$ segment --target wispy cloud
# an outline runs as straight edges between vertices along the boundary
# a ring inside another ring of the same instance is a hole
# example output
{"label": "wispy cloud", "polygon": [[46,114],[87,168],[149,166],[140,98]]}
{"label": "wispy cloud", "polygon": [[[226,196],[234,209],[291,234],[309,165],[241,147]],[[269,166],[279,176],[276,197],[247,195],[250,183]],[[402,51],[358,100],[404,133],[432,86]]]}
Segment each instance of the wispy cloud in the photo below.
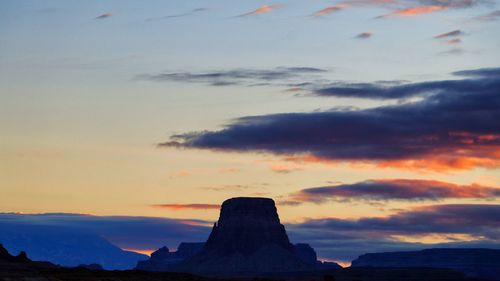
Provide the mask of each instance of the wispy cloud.
{"label": "wispy cloud", "polygon": [[107,13],[102,14],[94,18],[97,19],[105,19],[111,17],[113,14],[111,12],[107,12]]}
{"label": "wispy cloud", "polygon": [[281,6],[279,5],[274,4],[270,4],[268,5],[264,5],[250,12],[239,15],[239,17],[252,16],[268,13],[279,8]]}
{"label": "wispy cloud", "polygon": [[327,72],[326,70],[317,68],[307,67],[278,67],[273,69],[235,69],[214,71],[198,72],[172,72],[156,74],[150,74],[138,76],[138,79],[153,81],[168,81],[207,84],[213,86],[231,86],[235,85],[254,86],[275,85],[277,84],[282,85],[290,83],[297,80],[306,80],[310,78]]}
{"label": "wispy cloud", "polygon": [[461,48],[453,48],[451,49],[437,53],[438,56],[443,56],[456,55],[460,55],[465,53],[465,50]]}
{"label": "wispy cloud", "polygon": [[398,2],[397,0],[346,0],[332,6],[329,6],[314,13],[313,16],[316,17],[323,17],[339,11],[351,8],[363,6],[382,6],[390,4],[394,4]]}
{"label": "wispy cloud", "polygon": [[440,39],[453,37],[457,37],[461,36],[465,34],[462,30],[455,30],[448,32],[444,33],[434,36],[435,39]]}
{"label": "wispy cloud", "polygon": [[376,17],[377,18],[399,17],[407,17],[430,13],[435,12],[446,9],[446,6],[434,5],[432,6],[424,6],[414,7],[397,10],[393,12],[383,15]]}
{"label": "wispy cloud", "polygon": [[160,20],[177,18],[190,16],[198,13],[203,12],[209,10],[206,8],[196,8],[184,13],[174,14],[161,17],[151,18],[147,19],[147,21],[151,21]]}
{"label": "wispy cloud", "polygon": [[500,10],[498,10],[472,18],[473,21],[479,21],[486,22],[495,21],[500,19]]}
{"label": "wispy cloud", "polygon": [[301,170],[301,168],[296,165],[290,164],[286,165],[282,164],[281,165],[275,164],[277,165],[271,165],[271,171],[275,172],[276,173],[287,174],[296,171]]}
{"label": "wispy cloud", "polygon": [[373,33],[371,32],[362,32],[355,36],[355,38],[360,39],[367,39],[372,37],[373,35]]}
{"label": "wispy cloud", "polygon": [[348,7],[348,5],[344,5],[340,4],[339,5],[331,6],[325,8],[318,11],[313,14],[314,17],[321,17],[326,16],[344,9]]}
{"label": "wispy cloud", "polygon": [[448,44],[451,45],[457,45],[463,42],[462,41],[460,38],[454,38],[456,39],[451,39],[445,42]]}
{"label": "wispy cloud", "polygon": [[187,210],[203,210],[214,209],[218,210],[220,207],[220,205],[214,204],[153,204],[155,205],[150,205],[155,208],[167,209],[176,211]]}

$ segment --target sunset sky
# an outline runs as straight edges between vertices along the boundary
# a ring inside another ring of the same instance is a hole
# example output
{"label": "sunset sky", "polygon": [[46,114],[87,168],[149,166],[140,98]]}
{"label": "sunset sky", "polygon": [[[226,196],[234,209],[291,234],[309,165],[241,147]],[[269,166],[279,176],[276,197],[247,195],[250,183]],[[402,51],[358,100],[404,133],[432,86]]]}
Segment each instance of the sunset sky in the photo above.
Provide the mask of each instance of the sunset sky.
{"label": "sunset sky", "polygon": [[[78,224],[91,229],[97,220],[109,222],[110,229],[99,233],[123,248],[150,251],[166,244],[173,249],[179,241],[205,239],[211,223],[218,219],[219,205],[227,198],[242,196],[272,197],[276,202],[280,216],[294,242],[310,242],[321,258],[344,261],[377,241],[379,250],[443,243],[500,247],[500,1],[494,0],[292,0],[279,2],[212,0],[153,0],[143,1],[121,0],[0,0],[0,213],[0,222],[14,220],[38,223]],[[114,234],[113,225],[129,238]]]}

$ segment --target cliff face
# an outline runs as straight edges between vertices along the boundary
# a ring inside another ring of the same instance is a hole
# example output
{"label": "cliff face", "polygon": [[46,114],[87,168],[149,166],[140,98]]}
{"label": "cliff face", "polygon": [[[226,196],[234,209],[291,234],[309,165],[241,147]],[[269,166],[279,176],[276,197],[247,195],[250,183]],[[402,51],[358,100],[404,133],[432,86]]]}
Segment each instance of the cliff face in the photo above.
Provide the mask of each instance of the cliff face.
{"label": "cliff face", "polygon": [[207,273],[252,273],[297,271],[314,268],[301,260],[295,253],[294,246],[290,243],[284,227],[281,223],[273,200],[266,198],[249,198],[241,197],[226,200],[222,205],[219,220],[214,226],[208,240],[200,253],[194,256],[181,265],[180,269],[192,272]]}
{"label": "cliff face", "polygon": [[223,255],[238,253],[245,255],[251,254],[258,250],[264,245],[272,244],[291,251],[293,247],[289,240],[284,227],[280,222],[273,199],[263,198],[234,198],[225,201],[222,205],[219,221],[214,227],[203,250],[204,253],[210,252],[214,254]]}
{"label": "cliff face", "polygon": [[352,262],[352,267],[419,267],[442,268],[453,269],[464,273],[469,276],[496,280],[500,280],[500,250],[486,249],[462,249],[432,249],[410,252],[371,253],[362,255]]}

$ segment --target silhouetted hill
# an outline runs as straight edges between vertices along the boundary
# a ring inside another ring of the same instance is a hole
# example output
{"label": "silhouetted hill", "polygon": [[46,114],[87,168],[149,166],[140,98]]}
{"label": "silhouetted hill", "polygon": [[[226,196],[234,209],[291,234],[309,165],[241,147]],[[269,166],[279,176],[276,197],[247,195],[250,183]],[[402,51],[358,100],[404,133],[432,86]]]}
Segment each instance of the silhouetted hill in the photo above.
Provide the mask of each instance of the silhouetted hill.
{"label": "silhouetted hill", "polygon": [[488,249],[446,249],[428,249],[419,251],[399,252],[371,253],[362,255],[352,262],[352,267],[390,267],[394,268],[401,267],[417,267],[440,268],[444,268],[456,270],[464,273],[472,277],[478,277],[496,280],[500,280],[500,250]]}
{"label": "silhouetted hill", "polygon": [[22,251],[26,251],[31,259],[38,261],[48,261],[62,266],[75,267],[84,264],[98,264],[107,269],[130,269],[134,268],[138,261],[147,259],[148,256],[133,252],[125,251],[112,244],[100,236],[69,228],[28,225],[16,225],[12,227],[8,227],[4,224],[0,232],[0,241],[9,252],[16,254]]}

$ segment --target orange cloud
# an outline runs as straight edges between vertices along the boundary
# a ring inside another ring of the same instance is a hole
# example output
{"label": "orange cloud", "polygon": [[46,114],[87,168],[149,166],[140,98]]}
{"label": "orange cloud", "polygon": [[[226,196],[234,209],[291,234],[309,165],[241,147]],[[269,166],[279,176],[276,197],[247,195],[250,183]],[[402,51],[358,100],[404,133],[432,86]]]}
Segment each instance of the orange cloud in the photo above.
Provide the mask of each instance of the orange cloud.
{"label": "orange cloud", "polygon": [[155,208],[168,209],[176,211],[187,210],[200,210],[217,209],[217,211],[220,207],[220,205],[216,204],[153,204],[155,205],[150,205]]}
{"label": "orange cloud", "polygon": [[434,6],[422,6],[403,9],[394,11],[394,12],[384,15],[377,17],[378,18],[395,17],[393,16],[400,17],[404,17],[415,16],[421,14],[430,13],[446,9],[446,7],[437,5],[432,5]]}
{"label": "orange cloud", "polygon": [[192,174],[188,171],[182,170],[180,171],[176,171],[169,173],[169,177],[172,178],[187,177],[191,175]]}
{"label": "orange cloud", "polygon": [[264,5],[260,7],[253,11],[240,15],[241,16],[252,16],[267,13],[279,8],[279,5],[276,5],[272,4],[270,5]]}
{"label": "orange cloud", "polygon": [[350,6],[349,5],[343,4],[338,4],[340,5],[330,6],[325,8],[314,13],[314,17],[322,17],[328,15],[346,8]]}
{"label": "orange cloud", "polygon": [[272,171],[278,173],[288,173],[302,169],[300,167],[293,165],[272,165],[271,168]]}
{"label": "orange cloud", "polygon": [[348,0],[340,3],[336,5],[327,7],[314,13],[313,16],[316,17],[321,17],[326,16],[335,12],[354,6],[378,5],[384,5],[389,4],[396,3],[396,0]]}
{"label": "orange cloud", "polygon": [[[440,155],[429,155],[420,159],[398,160],[391,160],[381,161],[374,163],[377,168],[396,168],[406,170],[425,172],[425,171],[442,172],[446,173],[466,170],[470,170],[477,167],[492,169],[500,167],[500,158],[488,158],[469,156],[465,156],[461,157],[453,155],[448,156]],[[494,154],[498,154],[500,148],[498,148],[496,152],[491,152]]]}
{"label": "orange cloud", "polygon": [[[442,148],[436,148],[430,153],[421,155],[417,158],[407,159],[367,160],[362,159],[352,160],[343,160],[342,162],[348,163],[354,168],[362,169],[383,168],[393,168],[418,172],[444,172],[446,173],[473,169],[478,167],[490,169],[495,169],[500,167],[500,144],[500,135],[496,134],[475,134],[467,132],[450,132],[447,137],[451,139],[459,145]],[[297,163],[303,165],[310,163],[328,165],[338,165],[342,161],[306,154],[299,155],[291,155],[281,158],[285,161]],[[438,136],[425,136],[421,139],[438,142],[441,138]]]}

